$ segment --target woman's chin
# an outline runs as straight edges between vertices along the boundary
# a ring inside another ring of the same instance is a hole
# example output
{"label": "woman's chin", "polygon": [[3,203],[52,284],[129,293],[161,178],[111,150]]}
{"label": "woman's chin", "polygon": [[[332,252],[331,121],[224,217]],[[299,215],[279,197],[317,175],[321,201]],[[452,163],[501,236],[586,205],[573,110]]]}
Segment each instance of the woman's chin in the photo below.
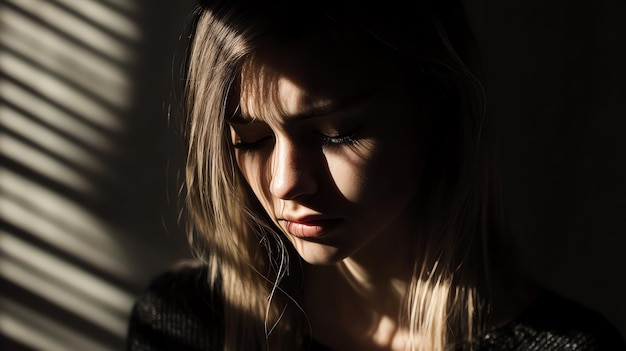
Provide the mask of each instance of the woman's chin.
{"label": "woman's chin", "polygon": [[318,243],[300,240],[293,243],[295,249],[301,258],[306,262],[312,265],[332,265],[341,262],[346,257],[339,248]]}

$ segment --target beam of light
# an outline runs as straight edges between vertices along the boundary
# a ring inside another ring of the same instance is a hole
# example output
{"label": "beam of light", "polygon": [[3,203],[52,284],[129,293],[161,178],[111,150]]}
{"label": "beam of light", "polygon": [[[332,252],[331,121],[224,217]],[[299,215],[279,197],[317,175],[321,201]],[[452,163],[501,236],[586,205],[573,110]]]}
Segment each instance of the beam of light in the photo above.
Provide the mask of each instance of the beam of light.
{"label": "beam of light", "polygon": [[47,99],[54,101],[68,110],[111,132],[118,132],[122,130],[123,126],[117,111],[112,111],[109,107],[105,106],[100,102],[86,95],[81,91],[52,76],[46,72],[27,64],[23,61],[17,59],[11,55],[0,53],[0,65],[5,72],[5,75],[21,82],[37,82],[28,86]]}
{"label": "beam of light", "polygon": [[116,146],[110,138],[102,132],[82,120],[74,118],[50,103],[37,98],[36,96],[10,81],[0,79],[0,96],[6,101],[11,103],[32,116],[40,123],[51,126],[63,133],[70,136],[84,145],[94,150],[99,150],[104,153],[113,154],[117,153]]}
{"label": "beam of light", "polygon": [[36,172],[41,174],[62,185],[77,192],[89,195],[93,197],[102,197],[98,188],[92,181],[79,172],[23,142],[10,135],[4,133],[0,135],[0,154],[13,160]]}
{"label": "beam of light", "polygon": [[111,351],[99,342],[97,342],[86,337],[76,330],[72,330],[64,326],[63,324],[25,306],[14,300],[0,296],[0,317],[0,333],[5,335],[22,344],[35,350],[58,351],[78,350],[101,351]]}
{"label": "beam of light", "polygon": [[0,231],[0,275],[27,290],[86,320],[119,337],[124,337],[126,330],[126,323],[125,312],[130,310],[134,298],[128,293],[119,289],[79,268],[65,262],[60,259],[17,238],[4,231]]}
{"label": "beam of light", "polygon": [[[141,33],[136,23],[131,20],[126,16],[119,12],[113,10],[99,2],[93,1],[59,0],[55,0],[56,3],[61,4],[82,15],[100,26],[115,32],[118,35],[135,41],[140,39]],[[133,5],[132,1],[125,0],[123,3]]]}
{"label": "beam of light", "polygon": [[[111,105],[125,106],[128,102],[130,86],[128,81],[122,79],[121,71],[112,75],[113,67],[100,66],[92,61],[77,58],[71,48],[66,47],[67,43],[60,43],[56,41],[45,41],[31,33],[25,32],[12,28],[6,28],[0,32],[0,42],[6,49],[6,55],[10,51],[15,52],[18,58],[24,58],[45,70],[77,86],[91,95],[97,95]],[[46,51],[47,55],[42,55],[40,51]],[[13,18],[13,22],[21,22]],[[73,52],[70,57],[67,52]]]}
{"label": "beam of light", "polygon": [[[112,179],[113,175],[110,169],[106,167],[102,159],[97,155],[85,148],[80,146],[55,132],[25,117],[18,112],[0,104],[0,126],[16,134],[22,135],[37,146],[69,162],[77,168],[86,170],[90,173],[103,178]],[[0,134],[0,146],[2,146],[4,136]],[[62,180],[65,180],[65,173],[63,173]],[[19,162],[28,163],[24,160]],[[73,186],[73,184],[68,184],[68,186]]]}
{"label": "beam of light", "polygon": [[73,37],[80,41],[83,45],[92,47],[101,52],[106,53],[115,59],[120,61],[129,63],[135,61],[135,57],[130,49],[129,45],[111,36],[89,23],[78,18],[69,15],[64,11],[48,1],[18,0],[11,0],[7,2],[19,8],[35,17],[40,21],[49,25],[69,36]]}
{"label": "beam of light", "polygon": [[[115,184],[117,161],[126,160],[122,153],[129,124],[126,117],[134,101],[134,84],[130,79],[131,70],[136,69],[139,57],[137,49],[143,39],[137,20],[141,14],[141,4],[135,0],[7,0],[0,3],[0,155],[9,165],[0,167],[0,230],[0,277],[29,293],[24,297],[0,292],[0,334],[31,349],[51,351],[84,350],[95,351],[110,350],[109,339],[124,340],[128,315],[135,297],[123,286],[134,286],[138,271],[128,266],[134,261],[129,255],[128,248],[143,247],[138,237],[129,232],[125,222],[111,222],[101,208],[109,209],[114,197],[107,193],[108,187]],[[27,296],[32,296],[49,308],[40,311],[28,304]],[[71,320],[66,322],[51,314],[62,310]],[[153,248],[147,246],[143,255],[150,255]]]}
{"label": "beam of light", "polygon": [[122,244],[112,237],[110,233],[123,233],[123,231],[105,223],[92,213],[63,196],[37,183],[31,181],[7,169],[0,169],[0,191],[3,195],[0,199],[0,218],[14,226],[22,229],[57,248],[110,274],[127,280],[132,278],[131,272],[128,268],[128,259],[124,256]]}
{"label": "beam of light", "polygon": [[3,39],[7,36],[17,36],[18,40],[23,41],[35,54],[40,55],[47,53],[63,53],[65,57],[61,62],[77,69],[76,73],[87,73],[92,75],[97,72],[98,81],[110,81],[121,84],[128,84],[128,78],[125,73],[120,67],[120,63],[114,60],[108,59],[106,55],[102,55],[94,52],[86,47],[73,41],[66,37],[51,31],[41,24],[10,8],[3,7],[0,13],[0,24],[6,34],[3,34]]}
{"label": "beam of light", "polygon": [[[108,6],[114,7],[117,11],[122,12],[128,15],[134,15],[138,14],[139,10],[138,1],[136,0],[100,0],[99,2],[103,4],[108,4]],[[73,0],[66,0],[71,1]]]}

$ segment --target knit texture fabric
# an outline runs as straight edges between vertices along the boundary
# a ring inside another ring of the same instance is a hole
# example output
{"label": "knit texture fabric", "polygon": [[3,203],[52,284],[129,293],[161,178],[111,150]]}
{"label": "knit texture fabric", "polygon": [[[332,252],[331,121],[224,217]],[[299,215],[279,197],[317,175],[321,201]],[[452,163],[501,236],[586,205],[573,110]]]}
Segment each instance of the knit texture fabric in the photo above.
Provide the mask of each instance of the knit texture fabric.
{"label": "knit texture fabric", "polygon": [[[223,322],[223,306],[220,297],[209,288],[206,279],[206,266],[196,268],[187,268],[165,273],[157,277],[137,300],[131,313],[127,338],[127,351],[217,351],[222,349],[224,331]],[[554,293],[547,293],[514,320],[503,326],[486,333],[475,345],[475,351],[626,351],[626,345],[620,333],[601,315]],[[330,350],[313,340],[308,351]]]}

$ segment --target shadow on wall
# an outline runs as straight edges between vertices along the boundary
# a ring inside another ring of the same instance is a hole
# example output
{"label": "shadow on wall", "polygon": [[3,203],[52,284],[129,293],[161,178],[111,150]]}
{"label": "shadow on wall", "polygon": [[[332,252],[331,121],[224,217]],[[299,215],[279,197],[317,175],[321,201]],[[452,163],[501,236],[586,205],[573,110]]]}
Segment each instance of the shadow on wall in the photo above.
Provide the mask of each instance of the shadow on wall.
{"label": "shadow on wall", "polygon": [[136,295],[154,275],[178,259],[189,256],[184,236],[176,230],[174,208],[166,200],[176,193],[167,183],[167,156],[172,140],[167,131],[166,107],[173,77],[171,63],[182,23],[193,5],[193,1],[103,0],[13,0],[0,3],[0,350],[121,350],[123,346],[128,314]]}

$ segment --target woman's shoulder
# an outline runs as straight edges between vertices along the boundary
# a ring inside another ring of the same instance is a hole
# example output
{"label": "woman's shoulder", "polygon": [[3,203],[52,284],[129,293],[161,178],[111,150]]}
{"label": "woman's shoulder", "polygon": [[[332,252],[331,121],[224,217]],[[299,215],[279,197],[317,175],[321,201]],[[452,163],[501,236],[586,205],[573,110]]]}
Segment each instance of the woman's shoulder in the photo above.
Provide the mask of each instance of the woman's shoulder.
{"label": "woman's shoulder", "polygon": [[626,344],[623,337],[614,325],[609,322],[603,315],[579,303],[553,292],[545,292],[527,309],[514,320],[503,326],[493,330],[485,335],[480,350],[548,350],[597,351],[626,351]]}
{"label": "woman's shoulder", "polygon": [[207,276],[208,268],[204,265],[193,264],[181,266],[163,273],[155,277],[144,291],[137,298],[130,314],[127,338],[127,349],[132,351],[181,350],[219,350],[223,328],[223,310],[221,298],[208,284]]}

